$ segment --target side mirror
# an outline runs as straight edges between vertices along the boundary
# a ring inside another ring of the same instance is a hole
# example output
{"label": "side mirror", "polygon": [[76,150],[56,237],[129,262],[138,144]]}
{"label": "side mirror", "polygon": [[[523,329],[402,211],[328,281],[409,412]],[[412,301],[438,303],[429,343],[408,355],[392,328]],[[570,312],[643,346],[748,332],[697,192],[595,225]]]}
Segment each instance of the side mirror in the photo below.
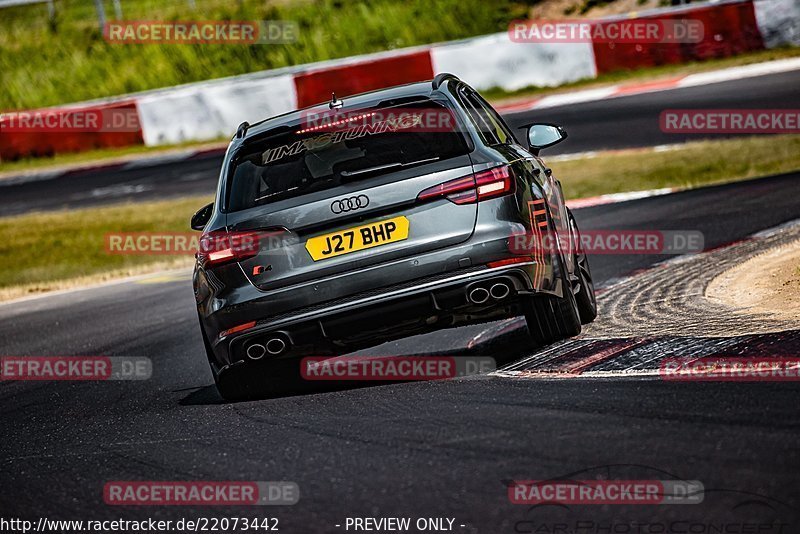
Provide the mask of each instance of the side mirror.
{"label": "side mirror", "polygon": [[213,211],[213,203],[205,206],[199,210],[192,216],[190,224],[191,229],[194,230],[202,231],[211,218]]}
{"label": "side mirror", "polygon": [[562,141],[567,138],[567,134],[563,127],[552,124],[533,124],[528,127],[528,140],[529,148],[534,150],[537,155],[539,150],[552,146]]}

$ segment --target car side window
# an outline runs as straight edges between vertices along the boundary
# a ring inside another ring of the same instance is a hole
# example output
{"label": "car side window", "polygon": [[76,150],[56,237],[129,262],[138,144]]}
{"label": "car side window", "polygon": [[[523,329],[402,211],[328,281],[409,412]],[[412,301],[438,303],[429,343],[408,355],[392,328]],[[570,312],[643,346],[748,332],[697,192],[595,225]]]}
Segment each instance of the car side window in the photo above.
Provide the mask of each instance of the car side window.
{"label": "car side window", "polygon": [[492,121],[486,111],[480,103],[474,96],[472,91],[465,87],[461,87],[459,91],[460,96],[465,109],[477,130],[484,143],[490,146],[501,144],[504,142]]}
{"label": "car side window", "polygon": [[477,92],[467,87],[462,87],[462,97],[466,107],[476,125],[484,138],[484,140],[489,146],[500,144],[511,144],[517,142],[516,138],[502,119],[497,113]]}
{"label": "car side window", "polygon": [[500,116],[477,92],[473,92],[474,99],[480,104],[484,111],[486,116],[490,119],[502,143],[507,144],[516,142],[514,135]]}

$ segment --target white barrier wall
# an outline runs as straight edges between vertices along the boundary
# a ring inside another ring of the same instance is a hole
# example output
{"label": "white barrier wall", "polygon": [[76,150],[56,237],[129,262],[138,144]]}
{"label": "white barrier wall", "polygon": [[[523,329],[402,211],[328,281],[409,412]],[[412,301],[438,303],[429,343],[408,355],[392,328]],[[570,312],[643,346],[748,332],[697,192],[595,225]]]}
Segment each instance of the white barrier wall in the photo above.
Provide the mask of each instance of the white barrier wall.
{"label": "white barrier wall", "polygon": [[240,123],[245,121],[254,122],[296,109],[296,97],[293,76],[289,74],[252,80],[226,80],[222,82],[200,83],[174,91],[140,97],[138,101],[139,113],[145,144],[149,146],[215,139],[232,135]]}
{"label": "white barrier wall", "polygon": [[581,79],[597,77],[592,43],[517,43],[510,40],[508,34],[504,32],[457,43],[434,46],[431,51],[434,72],[451,72],[478,90],[500,87],[507,90],[515,90],[534,85],[541,86],[554,86]]}
{"label": "white barrier wall", "polygon": [[758,27],[767,48],[772,48],[784,45],[800,45],[800,0],[755,0],[753,3]]}

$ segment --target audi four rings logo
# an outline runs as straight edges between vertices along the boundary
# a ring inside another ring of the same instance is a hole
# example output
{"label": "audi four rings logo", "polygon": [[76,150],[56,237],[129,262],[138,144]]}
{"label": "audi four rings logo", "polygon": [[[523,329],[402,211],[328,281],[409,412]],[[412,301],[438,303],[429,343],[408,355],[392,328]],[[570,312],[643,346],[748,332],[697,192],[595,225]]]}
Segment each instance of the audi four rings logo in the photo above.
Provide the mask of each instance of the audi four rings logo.
{"label": "audi four rings logo", "polygon": [[355,210],[367,207],[369,203],[369,198],[365,195],[361,195],[337,200],[331,204],[331,211],[336,214]]}

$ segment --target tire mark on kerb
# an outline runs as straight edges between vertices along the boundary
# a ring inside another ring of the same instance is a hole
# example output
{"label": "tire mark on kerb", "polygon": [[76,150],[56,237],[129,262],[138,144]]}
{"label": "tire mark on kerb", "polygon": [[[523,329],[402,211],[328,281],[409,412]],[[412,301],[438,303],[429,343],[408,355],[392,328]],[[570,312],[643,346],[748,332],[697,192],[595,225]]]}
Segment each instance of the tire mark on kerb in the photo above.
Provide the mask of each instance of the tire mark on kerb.
{"label": "tire mark on kerb", "polygon": [[673,258],[608,286],[598,296],[599,315],[595,322],[584,326],[583,335],[547,347],[500,369],[493,376],[517,377],[562,378],[582,376],[607,377],[614,376],[647,377],[656,375],[661,359],[668,357],[684,357],[720,354],[726,351],[741,353],[750,349],[778,354],[782,345],[800,343],[797,323],[780,319],[766,313],[754,313],[707,299],[704,292],[712,279],[743,261],[762,252],[800,239],[800,220],[756,234],[750,238],[698,254]]}
{"label": "tire mark on kerb", "polygon": [[564,366],[563,371],[572,374],[580,374],[598,363],[603,362],[616,357],[638,346],[645,344],[647,340],[627,340],[618,345],[612,346],[598,352],[596,352],[568,365]]}

